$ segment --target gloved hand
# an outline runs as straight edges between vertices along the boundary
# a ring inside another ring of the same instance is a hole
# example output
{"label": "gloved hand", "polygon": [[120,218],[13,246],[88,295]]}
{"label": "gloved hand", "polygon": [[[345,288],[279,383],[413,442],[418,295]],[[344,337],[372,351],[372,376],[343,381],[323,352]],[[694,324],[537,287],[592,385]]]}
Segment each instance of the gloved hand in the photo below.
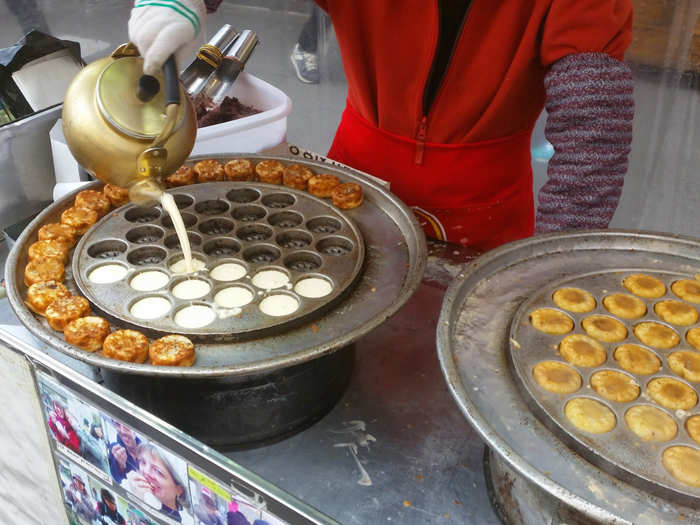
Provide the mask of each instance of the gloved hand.
{"label": "gloved hand", "polygon": [[128,24],[129,40],[135,44],[144,59],[144,73],[153,74],[160,70],[169,56],[175,53],[179,71],[186,61],[192,57],[198,48],[205,32],[205,22],[206,8],[203,0],[135,0]]}

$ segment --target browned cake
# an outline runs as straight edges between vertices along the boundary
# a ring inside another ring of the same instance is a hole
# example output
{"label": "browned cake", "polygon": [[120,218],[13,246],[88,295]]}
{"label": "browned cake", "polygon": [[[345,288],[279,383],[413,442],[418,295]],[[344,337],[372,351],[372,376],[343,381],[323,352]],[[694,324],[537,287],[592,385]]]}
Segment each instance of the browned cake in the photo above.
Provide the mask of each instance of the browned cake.
{"label": "browned cake", "polygon": [[624,324],[614,318],[602,315],[592,315],[582,320],[582,326],[588,335],[603,342],[618,342],[624,340],[627,335],[627,330]]}
{"label": "browned cake", "polygon": [[689,330],[686,335],[686,340],[691,346],[697,350],[700,350],[700,328],[696,327]]}
{"label": "browned cake", "polygon": [[36,313],[44,315],[46,308],[57,299],[61,297],[69,297],[71,294],[61,282],[52,281],[39,282],[31,285],[28,290],[26,303],[28,307]]}
{"label": "browned cake", "polygon": [[623,280],[623,286],[632,293],[638,296],[646,298],[658,298],[664,295],[666,291],[666,288],[662,281],[654,277],[644,274],[634,274],[627,277]]}
{"label": "browned cake", "polygon": [[194,170],[191,166],[183,165],[177,171],[166,178],[166,185],[169,187],[178,187],[185,186],[196,183],[196,174]]}
{"label": "browned cake", "polygon": [[234,159],[224,164],[224,169],[226,180],[233,181],[251,181],[255,180],[255,174],[253,166],[250,160],[246,159]]}
{"label": "browned cake", "polygon": [[195,351],[193,343],[186,337],[181,335],[171,334],[156,340],[150,345],[149,352],[150,361],[152,364],[166,366],[190,366],[194,363],[195,357]]}
{"label": "browned cake", "polygon": [[101,350],[103,342],[110,332],[110,325],[105,319],[95,316],[85,316],[72,321],[64,328],[64,335],[67,342],[90,352]]}
{"label": "browned cake", "polygon": [[67,260],[69,247],[67,245],[58,240],[40,240],[31,244],[28,249],[29,260],[36,261],[48,258],[60,259],[64,264]]}
{"label": "browned cake", "polygon": [[333,204],[340,209],[353,209],[359,207],[363,201],[363,193],[362,189],[358,184],[352,183],[345,183],[337,186],[333,189],[332,194]]}
{"label": "browned cake", "polygon": [[119,207],[128,203],[129,201],[129,192],[128,188],[126,188],[110,184],[106,184],[103,189],[103,194],[110,202],[113,207]]}
{"label": "browned cake", "polygon": [[70,322],[85,316],[89,314],[90,309],[90,305],[86,298],[78,296],[71,296],[67,297],[58,298],[54,301],[46,308],[45,315],[49,325],[54,329],[62,332]]}
{"label": "browned cake", "polygon": [[671,288],[674,294],[681,298],[694,303],[700,303],[700,281],[696,280],[685,279],[674,282],[671,286]]}
{"label": "browned cake", "polygon": [[308,186],[308,182],[314,174],[309,168],[299,164],[291,164],[285,168],[283,175],[283,183],[285,186],[300,190],[306,190]]}
{"label": "browned cake", "polygon": [[282,184],[282,180],[285,167],[281,162],[274,160],[265,160],[258,163],[255,168],[256,174],[260,182],[271,184]]}
{"label": "browned cake", "polygon": [[75,244],[77,233],[76,229],[69,225],[58,223],[48,223],[41,227],[38,232],[38,240],[56,240],[65,244],[70,248]]}
{"label": "browned cake", "polygon": [[47,281],[55,281],[62,282],[65,277],[65,267],[62,260],[53,258],[42,259],[30,261],[25,268],[24,281],[28,287],[36,283]]}
{"label": "browned cake", "polygon": [[665,300],[655,304],[654,309],[655,313],[662,319],[667,322],[675,325],[686,326],[694,324],[698,321],[698,310],[695,308],[683,302],[674,300]]}
{"label": "browned cake", "polygon": [[332,197],[332,193],[335,188],[340,185],[340,180],[336,176],[328,174],[319,174],[310,178],[308,182],[308,189],[309,193],[317,197],[326,198]]}
{"label": "browned cake", "polygon": [[104,194],[103,192],[95,190],[85,190],[78,193],[75,198],[74,206],[78,208],[84,208],[91,209],[97,212],[98,216],[101,217],[107,214],[111,208],[111,204],[108,198]]}
{"label": "browned cake", "polygon": [[71,226],[75,229],[78,235],[83,235],[98,219],[98,213],[94,210],[86,208],[80,208],[75,206],[65,210],[61,215],[61,223]]}
{"label": "browned cake", "polygon": [[106,357],[128,362],[141,363],[145,362],[148,356],[149,344],[148,338],[143,334],[136,330],[118,330],[108,335],[102,345],[103,353]]}
{"label": "browned cake", "polygon": [[194,166],[194,170],[197,176],[197,181],[201,183],[210,182],[223,181],[225,175],[223,166],[219,161],[212,159],[198,161]]}

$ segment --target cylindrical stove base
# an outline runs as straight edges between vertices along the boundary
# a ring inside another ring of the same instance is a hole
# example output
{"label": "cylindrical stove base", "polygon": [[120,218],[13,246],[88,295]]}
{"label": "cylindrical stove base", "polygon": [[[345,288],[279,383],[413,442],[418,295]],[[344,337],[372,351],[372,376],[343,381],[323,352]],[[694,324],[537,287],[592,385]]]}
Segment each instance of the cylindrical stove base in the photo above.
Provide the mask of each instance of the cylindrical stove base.
{"label": "cylindrical stove base", "polygon": [[609,523],[598,521],[570,506],[541,489],[535,484],[514,470],[498,455],[486,446],[484,452],[484,471],[489,497],[495,513],[506,525],[540,525],[544,523],[555,525],[589,525],[597,523]]}
{"label": "cylindrical stove base", "polygon": [[196,379],[174,378],[125,374],[103,369],[101,373],[106,387],[206,444],[219,449],[249,448],[282,438],[306,428],[324,416],[339,400],[348,386],[354,365],[355,347],[351,345],[340,350],[305,363],[261,374],[245,376]]}

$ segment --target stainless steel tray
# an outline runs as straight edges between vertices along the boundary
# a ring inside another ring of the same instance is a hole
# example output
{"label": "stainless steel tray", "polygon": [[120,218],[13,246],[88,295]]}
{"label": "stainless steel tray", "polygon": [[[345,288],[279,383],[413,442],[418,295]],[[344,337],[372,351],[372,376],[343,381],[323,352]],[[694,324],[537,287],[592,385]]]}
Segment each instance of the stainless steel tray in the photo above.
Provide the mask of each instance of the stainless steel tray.
{"label": "stainless steel tray", "polygon": [[[665,263],[666,271],[655,268],[613,269],[569,278],[550,284],[523,303],[515,314],[511,325],[509,351],[515,379],[522,388],[527,402],[547,427],[558,433],[559,437],[601,468],[643,488],[691,504],[699,501],[700,489],[683,484],[667,472],[662,463],[662,453],[668,447],[680,445],[700,450],[699,444],[689,437],[685,429],[686,418],[700,413],[700,408],[697,404],[688,411],[678,410],[672,411],[654,403],[645,390],[648,382],[657,377],[670,377],[699,392],[697,386],[676,375],[667,364],[666,358],[674,351],[692,349],[685,343],[685,335],[689,329],[700,325],[680,326],[670,325],[654,314],[654,304],[667,299],[682,300],[671,292],[670,284],[679,279],[693,279],[693,274],[676,273],[674,262],[668,259]],[[559,355],[556,349],[563,338],[571,334],[586,334],[581,325],[582,320],[591,315],[602,315],[613,318],[624,324],[627,330],[627,337],[619,342],[611,343],[600,342],[607,354],[606,362],[596,367],[582,367],[568,362]],[[641,299],[645,304],[647,311],[645,315],[634,320],[621,318],[609,312],[602,303],[604,297],[613,293],[629,293],[622,285],[622,280],[632,273],[641,273],[654,276],[664,282],[668,293],[657,299]],[[673,418],[677,426],[676,438],[663,442],[643,442],[625,424],[625,413],[629,408],[640,405],[651,405]],[[590,398],[608,407],[616,416],[616,425],[610,432],[599,434],[584,432],[572,424],[564,414],[564,407],[572,399],[581,397]],[[532,372],[534,366],[541,361],[558,361],[566,364],[578,372],[582,379],[582,387],[572,394],[555,394],[544,389],[534,380]],[[639,398],[629,402],[613,402],[599,395],[590,385],[591,375],[602,370],[614,370],[632,378],[640,389]],[[635,374],[623,369],[614,358],[614,351],[619,345],[632,343],[647,349],[659,357],[662,364],[658,372],[648,375]],[[652,321],[666,326],[679,333],[681,344],[669,350],[660,350],[649,347],[634,336],[633,328],[637,323]],[[536,330],[529,320],[530,313],[539,308],[549,308],[561,311],[573,319],[575,328],[567,334],[553,335]],[[596,300],[596,309],[586,313],[575,313],[559,308],[552,300],[553,292],[562,287],[580,288],[591,293]]]}
{"label": "stainless steel tray", "polygon": [[695,275],[700,267],[700,239],[643,231],[602,230],[597,231],[565,232],[538,236],[508,244],[485,254],[469,265],[450,286],[444,300],[437,332],[438,355],[447,384],[460,409],[490,447],[512,468],[547,494],[573,507],[591,522],[648,524],[671,523],[684,519],[686,523],[700,523],[700,511],[639,488],[605,472],[573,450],[542,423],[531,410],[511,371],[508,348],[511,322],[522,303],[557,281],[593,272],[624,268],[645,268],[663,270],[670,263],[680,274]]}
{"label": "stainless steel tray", "polygon": [[[247,158],[256,161],[274,159],[286,163],[302,163],[317,173],[333,173],[344,182],[354,182],[363,186],[364,202],[359,208],[343,212],[360,230],[365,246],[364,265],[351,291],[334,307],[311,321],[277,334],[258,337],[235,343],[200,343],[196,345],[197,359],[193,367],[162,367],[116,361],[95,353],[89,353],[66,343],[62,335],[50,329],[42,318],[33,314],[22,302],[27,289],[23,282],[23,271],[27,261],[27,247],[37,239],[37,231],[45,222],[59,222],[61,212],[71,206],[76,192],[67,195],[46,209],[28,226],[12,249],[6,265],[6,284],[10,303],[22,323],[40,340],[70,356],[93,365],[132,374],[190,378],[226,376],[245,376],[279,369],[306,362],[346,346],[380,325],[403,305],[419,285],[425,268],[426,258],[425,238],[411,210],[381,185],[355,172],[320,162],[294,159],[285,156],[220,154],[192,156],[190,161],[214,158],[224,162],[234,158]],[[67,286],[79,294],[68,264],[66,280]],[[95,183],[90,187],[100,189],[101,183]]]}
{"label": "stainless steel tray", "polygon": [[[362,235],[355,225],[329,202],[290,188],[258,183],[216,182],[169,190],[180,208],[193,249],[193,257],[203,262],[205,268],[191,274],[174,273],[169,267],[183,256],[170,216],[159,206],[143,207],[130,204],[106,215],[83,236],[76,247],[72,260],[72,273],[81,292],[101,312],[114,321],[122,322],[157,337],[172,333],[180,333],[200,342],[225,341],[274,334],[313,318],[342,299],[359,276],[365,253]],[[167,315],[146,321],[131,314],[131,305],[147,297],[162,297],[172,305]],[[200,328],[184,328],[175,322],[178,309],[199,304],[214,313],[213,322]],[[258,308],[265,298],[281,294],[293,298],[299,306],[292,314],[281,316],[266,315]],[[166,285],[150,291],[137,291],[129,285],[134,276],[146,271],[159,271],[169,279]],[[322,298],[305,297],[295,291],[295,284],[309,277],[321,278],[332,286],[330,293]],[[243,288],[253,296],[247,305],[227,308],[217,305],[215,298],[218,292],[234,287]],[[90,273],[104,264],[117,264],[128,271],[123,279],[109,283],[95,283],[90,280]],[[270,289],[256,287],[254,279],[258,271],[278,271],[290,278],[287,285]],[[192,299],[177,298],[172,289],[185,280],[197,280],[210,292]],[[245,268],[245,276],[234,280],[216,280],[210,272],[222,263],[231,263]]]}

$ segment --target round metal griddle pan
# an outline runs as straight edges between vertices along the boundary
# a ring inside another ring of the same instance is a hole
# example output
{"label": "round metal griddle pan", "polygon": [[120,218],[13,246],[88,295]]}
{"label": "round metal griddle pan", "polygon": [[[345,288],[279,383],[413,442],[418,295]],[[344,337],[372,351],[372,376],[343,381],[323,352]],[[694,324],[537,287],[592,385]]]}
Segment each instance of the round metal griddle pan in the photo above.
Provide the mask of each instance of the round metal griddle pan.
{"label": "round metal griddle pan", "polygon": [[700,239],[639,231],[602,230],[548,234],[510,243],[485,254],[469,265],[450,286],[444,300],[437,331],[438,357],[449,388],[463,413],[492,450],[516,472],[546,494],[574,509],[586,522],[652,524],[678,522],[682,517],[686,523],[700,522],[700,511],[637,488],[603,471],[572,450],[543,424],[531,411],[513,377],[508,360],[509,333],[512,319],[521,304],[553,282],[575,275],[615,268],[667,268],[670,263],[680,273],[694,276],[700,269]]}
{"label": "round metal griddle pan", "polygon": [[[255,162],[268,159],[275,159],[287,164],[298,163],[306,165],[316,173],[329,173],[338,176],[342,182],[354,182],[363,186],[364,202],[359,208],[343,212],[361,231],[365,244],[364,266],[351,293],[330,311],[286,332],[236,343],[202,343],[197,345],[197,362],[190,368],[166,367],[128,363],[109,359],[97,353],[86,352],[66,343],[61,334],[50,329],[44,320],[33,314],[23,303],[26,287],[23,282],[23,273],[27,260],[27,248],[37,237],[38,229],[47,222],[59,222],[61,212],[72,205],[76,192],[65,196],[44,210],[24,231],[12,249],[6,265],[6,284],[10,303],[23,324],[40,340],[70,356],[96,366],[122,373],[153,376],[198,378],[236,375],[248,376],[304,363],[332,352],[348,345],[380,325],[403,305],[419,285],[426,263],[425,238],[411,210],[381,185],[352,171],[324,163],[269,155],[194,155],[188,162],[214,158],[224,162],[234,158],[247,158]],[[68,261],[66,283],[77,294]],[[88,187],[98,190],[102,184],[97,182]]]}

